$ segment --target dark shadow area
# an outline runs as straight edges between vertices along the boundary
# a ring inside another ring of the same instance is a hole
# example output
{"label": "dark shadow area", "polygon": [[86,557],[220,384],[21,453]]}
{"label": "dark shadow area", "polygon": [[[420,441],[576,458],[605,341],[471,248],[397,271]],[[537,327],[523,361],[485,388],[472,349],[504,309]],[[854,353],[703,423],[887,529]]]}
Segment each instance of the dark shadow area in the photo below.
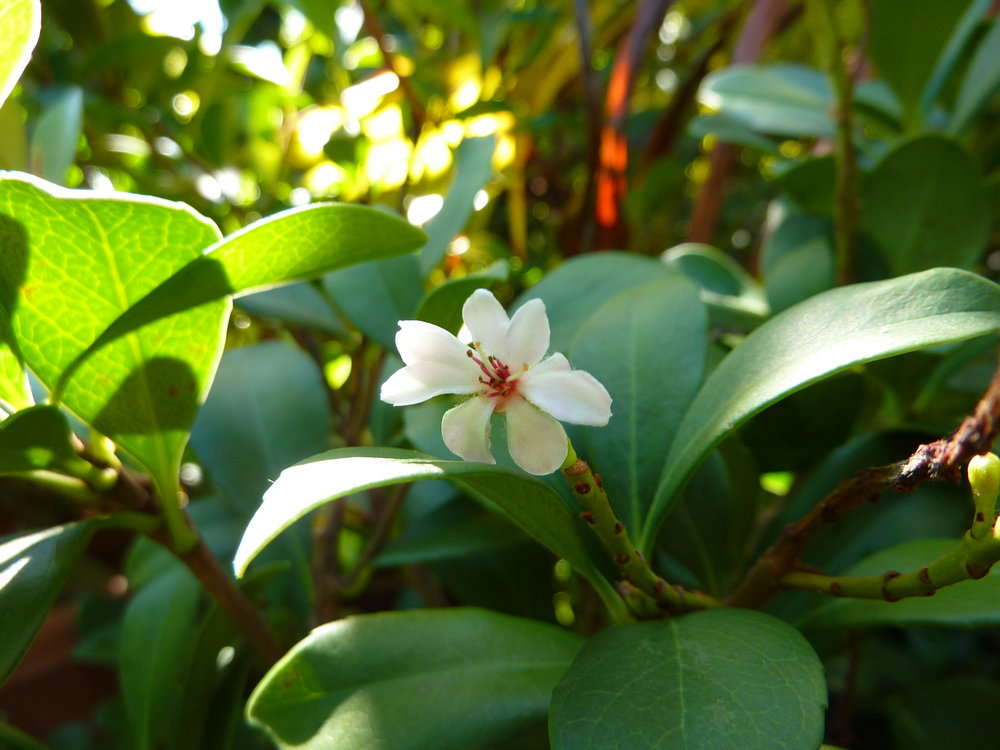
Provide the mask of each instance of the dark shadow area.
{"label": "dark shadow area", "polygon": [[150,434],[166,430],[188,430],[198,409],[198,385],[195,375],[187,363],[168,357],[153,357],[131,372],[108,400],[93,421],[94,427],[104,434],[111,436],[121,435]]}
{"label": "dark shadow area", "polygon": [[0,214],[0,339],[8,345],[18,359],[23,362],[23,358],[13,333],[12,320],[20,295],[30,291],[22,288],[25,280],[29,256],[28,237],[23,223],[8,215]]}

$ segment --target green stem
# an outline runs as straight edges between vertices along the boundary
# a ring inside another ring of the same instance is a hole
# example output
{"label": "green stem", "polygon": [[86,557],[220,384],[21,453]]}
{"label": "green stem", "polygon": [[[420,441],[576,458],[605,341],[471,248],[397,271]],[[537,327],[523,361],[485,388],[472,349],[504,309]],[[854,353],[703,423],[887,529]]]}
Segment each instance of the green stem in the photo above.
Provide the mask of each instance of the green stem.
{"label": "green stem", "polygon": [[811,0],[818,11],[815,25],[820,38],[821,49],[836,98],[836,147],[835,224],[836,228],[835,249],[838,284],[848,284],[854,279],[854,244],[859,208],[857,193],[858,172],[853,143],[852,119],[853,81],[844,63],[843,54],[845,45],[841,34],[833,0]]}
{"label": "green stem", "polygon": [[[625,579],[636,589],[654,602],[659,608],[676,612],[711,608],[721,606],[718,600],[702,592],[690,591],[669,583],[654,573],[648,563],[632,542],[628,532],[617,517],[598,476],[593,473],[588,464],[578,457],[570,442],[567,455],[561,471],[584,510],[582,516],[597,536]],[[649,616],[647,602],[636,595],[628,588],[626,600],[638,605],[637,616]]]}
{"label": "green stem", "polygon": [[100,499],[88,483],[76,476],[71,476],[53,471],[40,469],[21,472],[13,472],[7,475],[24,479],[62,495],[77,503],[85,505],[96,505]]}

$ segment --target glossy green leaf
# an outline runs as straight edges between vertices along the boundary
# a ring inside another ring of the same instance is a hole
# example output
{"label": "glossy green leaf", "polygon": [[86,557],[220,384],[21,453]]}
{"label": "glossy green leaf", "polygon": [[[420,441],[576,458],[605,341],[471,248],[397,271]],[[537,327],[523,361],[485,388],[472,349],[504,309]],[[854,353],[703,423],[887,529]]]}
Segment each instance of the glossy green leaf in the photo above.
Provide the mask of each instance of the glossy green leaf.
{"label": "glossy green leaf", "polygon": [[465,750],[503,741],[544,719],[553,688],[579,649],[581,638],[553,626],[476,609],[444,609],[353,616],[318,628],[296,646],[265,676],[250,698],[246,712],[253,722],[265,728],[281,748],[324,750],[334,747],[397,750]]}
{"label": "glossy green leaf", "polygon": [[390,352],[395,351],[394,339],[399,320],[413,318],[423,293],[423,283],[417,257],[408,255],[401,257],[361,264],[326,275],[323,280],[324,287],[347,317],[365,334],[379,343]]}
{"label": "glossy green leaf", "polygon": [[834,133],[834,125],[829,113],[832,100],[828,82],[822,72],[805,66],[789,64],[726,67],[706,77],[698,91],[698,99],[701,104],[755,131],[774,135],[832,137]]}
{"label": "glossy green leaf", "polygon": [[507,262],[502,260],[496,262],[479,272],[460,278],[447,281],[427,294],[420,303],[416,313],[416,319],[423,320],[439,326],[453,333],[457,333],[462,324],[462,307],[474,290],[481,288],[487,288],[497,281],[507,280],[509,269]]}
{"label": "glossy green leaf", "polygon": [[662,264],[652,259],[619,252],[598,252],[571,259],[549,274],[519,298],[514,308],[529,300],[537,298],[544,300],[551,327],[550,351],[567,352],[579,328],[596,308],[620,292],[655,280],[673,273]]}
{"label": "glossy green leaf", "polygon": [[72,572],[87,543],[101,523],[94,521],[86,521],[3,538],[0,542],[0,638],[0,681],[5,680],[26,650],[47,615],[63,585]]}
{"label": "glossy green leaf", "polygon": [[616,295],[599,307],[577,332],[568,354],[573,367],[592,373],[612,395],[612,418],[606,427],[582,427],[571,430],[575,447],[604,478],[605,486],[619,517],[629,530],[639,528],[649,506],[664,459],[663,447],[671,442],[682,417],[701,382],[707,341],[707,313],[694,283],[679,275],[672,275]]}
{"label": "glossy green leaf", "polygon": [[[965,150],[954,142],[939,136],[925,136],[904,142],[886,155],[864,182],[862,196],[864,205],[877,206],[878,210],[862,212],[862,228],[878,245],[894,276],[937,266],[971,267],[982,255],[989,237],[991,218],[987,195],[979,168]],[[926,174],[934,174],[934,179],[926,179]]]}
{"label": "glossy green leaf", "polygon": [[834,286],[834,268],[832,238],[830,223],[820,217],[785,210],[776,226],[766,239],[762,254],[762,264],[766,293],[772,312],[776,313]]}
{"label": "glossy green leaf", "polygon": [[257,317],[274,320],[287,324],[304,326],[334,335],[344,334],[345,327],[321,293],[310,282],[299,282],[243,296],[236,301],[236,307]]}
{"label": "glossy green leaf", "polygon": [[[942,3],[929,3],[915,12],[911,0],[878,0],[868,9],[870,14],[868,52],[879,76],[888,82],[903,104],[909,121],[916,115],[922,94],[938,59],[958,21],[969,4],[969,0],[954,0]],[[901,33],[901,19],[905,19],[905,33]]]}
{"label": "glossy green leaf", "polygon": [[31,171],[56,184],[64,185],[68,169],[74,162],[82,127],[83,107],[83,90],[77,86],[69,86],[50,93],[50,98],[39,117],[31,136],[29,151]]}
{"label": "glossy green leaf", "polygon": [[[894,602],[871,600],[838,599],[826,601],[803,618],[799,627],[823,629],[833,628],[846,629],[891,626],[927,626],[969,628],[996,627],[1000,622],[1000,568],[994,567],[988,576],[979,580],[969,580],[942,588],[930,597],[913,597]],[[960,542],[956,539],[927,539],[907,542],[879,552],[838,574],[854,576],[879,575],[891,570],[902,572],[915,571],[953,549]]]}
{"label": "glossy green leaf", "polygon": [[[236,575],[242,575],[253,558],[288,526],[311,511],[332,500],[368,489],[408,482],[445,479],[492,508],[497,508],[520,528],[560,557],[565,558],[607,597],[608,585],[591,561],[581,537],[581,528],[562,498],[542,481],[518,471],[500,466],[430,458],[417,452],[386,448],[353,448],[328,451],[284,470],[264,496],[263,502],[248,525],[234,559]],[[609,601],[618,596],[612,593]]]}
{"label": "glossy green leaf", "polygon": [[812,750],[822,743],[827,696],[822,664],[806,640],[789,625],[763,614],[746,610],[710,610],[671,620],[609,628],[589,640],[553,693],[550,720],[550,736],[553,750],[603,750],[617,746],[663,750],[682,748],[713,750]]}
{"label": "glossy green leaf", "polygon": [[119,671],[122,693],[132,737],[130,746],[138,750],[149,750],[155,747],[172,746],[169,738],[177,729],[173,717],[182,699],[185,688],[184,679],[194,648],[196,619],[201,589],[200,585],[188,570],[178,565],[152,581],[130,600],[122,621],[119,649]]}
{"label": "glossy green leaf", "polygon": [[473,203],[476,193],[481,190],[492,175],[492,160],[496,139],[492,134],[487,137],[465,138],[455,151],[455,176],[441,210],[425,224],[428,239],[420,253],[420,267],[424,277],[440,262],[453,238],[463,230],[473,210]]}
{"label": "glossy green leaf", "polygon": [[0,423],[0,474],[17,473],[43,469],[70,470],[88,464],[77,455],[71,441],[71,432],[66,417],[54,406],[36,406],[18,412]]}
{"label": "glossy green leaf", "polygon": [[40,32],[41,10],[39,0],[0,0],[0,106],[5,102],[27,64]]}
{"label": "glossy green leaf", "polygon": [[[50,390],[62,382],[61,399],[71,410],[145,464],[157,483],[161,497],[174,497],[181,454],[194,416],[210,381],[222,345],[229,300],[215,301],[152,325],[137,334],[120,338],[81,363],[80,357],[116,319],[167,278],[194,259],[219,236],[213,224],[184,205],[129,194],[97,195],[88,191],[69,191],[23,175],[0,175],[0,243],[6,260],[0,267],[0,307],[10,314],[3,327],[12,332],[14,349]],[[76,361],[72,377],[64,372]]]}
{"label": "glossy green leaf", "polygon": [[712,246],[699,243],[683,243],[664,252],[660,259],[670,268],[675,269],[695,282],[701,288],[701,300],[708,306],[713,324],[728,327],[753,327],[769,315],[767,300],[759,283],[732,258]]}
{"label": "glossy green leaf", "polygon": [[710,375],[687,412],[670,451],[643,536],[643,549],[648,552],[678,492],[709,451],[747,419],[785,396],[853,365],[948,342],[958,341],[991,332],[1000,326],[1000,287],[976,275],[955,269],[937,269],[890,280],[849,286],[822,293],[778,315],[754,331]]}
{"label": "glossy green leaf", "polygon": [[965,129],[976,113],[985,105],[1000,86],[1000,22],[993,20],[989,30],[980,42],[966,72],[961,85],[949,129],[952,133],[958,133]]}
{"label": "glossy green leaf", "polygon": [[260,220],[222,239],[178,271],[134,306],[111,327],[91,349],[96,349],[114,339],[158,320],[210,302],[290,282],[313,278],[338,268],[378,259],[392,258],[415,250],[424,238],[424,234],[395,215],[366,206],[326,203],[316,203],[278,213]]}

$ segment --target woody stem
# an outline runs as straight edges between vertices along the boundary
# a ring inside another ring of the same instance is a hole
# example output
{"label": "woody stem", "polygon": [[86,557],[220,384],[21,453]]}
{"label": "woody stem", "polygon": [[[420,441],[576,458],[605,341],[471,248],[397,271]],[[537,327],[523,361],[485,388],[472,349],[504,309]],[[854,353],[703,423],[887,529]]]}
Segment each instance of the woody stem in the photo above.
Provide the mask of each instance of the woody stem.
{"label": "woody stem", "polygon": [[[588,464],[577,456],[573,446],[569,443],[567,456],[562,467],[562,472],[574,494],[584,509],[582,517],[594,532],[626,580],[630,583],[628,600],[636,610],[634,598],[642,603],[635,613],[640,616],[647,616],[657,608],[675,612],[719,607],[721,602],[703,592],[689,591],[679,586],[670,584],[655,573],[632,542],[627,530],[617,517],[600,480],[592,471]],[[641,596],[633,588],[641,592]]]}

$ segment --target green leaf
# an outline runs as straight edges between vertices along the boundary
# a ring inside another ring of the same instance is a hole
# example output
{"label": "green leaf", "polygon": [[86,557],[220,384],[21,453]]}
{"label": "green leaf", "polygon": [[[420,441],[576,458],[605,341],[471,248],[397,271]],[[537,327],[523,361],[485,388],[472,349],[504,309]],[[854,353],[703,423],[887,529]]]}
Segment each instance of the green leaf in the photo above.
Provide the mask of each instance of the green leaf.
{"label": "green leaf", "polygon": [[321,293],[310,282],[299,282],[252,294],[239,298],[236,303],[236,307],[257,317],[276,320],[286,324],[306,326],[333,335],[344,335],[345,328]]}
{"label": "green leaf", "polygon": [[26,373],[18,358],[6,343],[0,340],[0,409],[7,411],[11,409],[15,410],[30,407],[34,402],[30,392]]}
{"label": "green leaf", "polygon": [[[953,29],[969,4],[968,0],[955,0],[943,3],[930,3],[915,13],[911,0],[879,0],[869,8],[870,21],[869,54],[879,75],[888,82],[903,104],[907,121],[914,122],[926,83],[931,76],[940,53],[944,49]],[[905,18],[905,33],[901,33],[900,20]]]}
{"label": "green leaf", "polygon": [[85,521],[0,539],[0,610],[6,614],[0,618],[0,681],[5,680],[26,650],[47,615],[63,585],[72,572],[88,541],[100,525],[99,521]]}
{"label": "green leaf", "polygon": [[70,86],[54,91],[39,117],[31,136],[29,151],[31,170],[53,183],[64,185],[69,167],[74,163],[76,151],[81,132],[83,111],[83,90],[77,86]]}
{"label": "green leaf", "polygon": [[67,470],[71,473],[82,464],[90,466],[76,454],[71,441],[71,431],[65,416],[54,406],[36,406],[18,412],[0,423],[0,474],[10,474],[45,469]]}
{"label": "green leaf", "polygon": [[687,412],[672,444],[643,535],[642,549],[648,553],[676,495],[703,459],[723,438],[770,404],[812,383],[860,363],[991,332],[1000,326],[1000,288],[979,276],[954,269],[937,269],[890,280],[849,286],[822,293],[778,315],[751,333],[710,375]]}
{"label": "green leaf", "polygon": [[708,135],[713,135],[718,141],[753,148],[775,156],[781,156],[775,141],[754,131],[741,121],[722,114],[698,115],[690,121],[687,128],[688,134],[695,138],[701,139]]}
{"label": "green leaf", "polygon": [[988,31],[979,44],[963,79],[949,129],[953,133],[958,133],[965,129],[974,116],[987,102],[1000,85],[1000,22],[993,21]]}
{"label": "green leaf", "polygon": [[701,104],[754,131],[774,135],[797,136],[833,137],[835,129],[829,113],[833,101],[828,82],[822,72],[805,66],[790,64],[727,67],[707,76],[699,89],[698,99]]}
{"label": "green leaf", "polygon": [[462,306],[475,289],[490,287],[494,282],[506,280],[510,269],[506,261],[500,260],[479,272],[457,279],[449,280],[429,292],[420,303],[416,312],[416,318],[439,326],[453,333],[457,333],[462,324]]}
{"label": "green leaf", "polygon": [[932,111],[942,89],[962,59],[967,46],[979,24],[991,7],[993,0],[972,0],[956,26],[937,61],[933,72],[922,94],[920,105],[925,120]]}
{"label": "green leaf", "polygon": [[[140,334],[122,337],[82,362],[81,357],[116,319],[174,272],[183,267],[219,236],[215,225],[186,206],[146,197],[121,194],[98,196],[88,191],[68,191],[26,175],[0,175],[0,244],[6,261],[0,266],[0,307],[10,317],[0,327],[12,331],[11,347],[51,391],[60,392],[62,402],[85,421],[120,444],[152,473],[162,498],[176,498],[177,473],[188,430],[211,379],[223,341],[223,325],[228,313],[229,300],[215,301],[145,328]],[[75,362],[73,374],[65,372]]]}
{"label": "green leaf", "polygon": [[766,291],[772,312],[776,313],[834,286],[834,269],[830,222],[816,216],[787,211],[787,207],[781,214],[780,221],[767,238],[762,253],[762,263]]}
{"label": "green leaf", "polygon": [[260,220],[221,240],[178,271],[129,310],[90,349],[95,350],[118,337],[156,321],[209,302],[282,284],[317,277],[329,271],[366,261],[396,257],[414,250],[425,237],[421,231],[392,214],[366,206],[329,203],[318,203],[281,212]]}
{"label": "green leaf", "polygon": [[[862,212],[862,229],[877,242],[894,276],[937,266],[971,267],[981,257],[988,241],[992,217],[980,170],[971,157],[961,146],[946,138],[931,135],[903,142],[884,157],[864,182],[862,193],[863,204],[878,209]],[[927,174],[934,174],[934,180],[926,179]]]}
{"label": "green leaf", "polygon": [[664,252],[660,259],[668,266],[687,276],[701,288],[701,299],[708,307],[714,324],[726,327],[753,327],[769,315],[768,305],[759,283],[736,262],[731,257],[711,246],[699,243],[683,243]]}
{"label": "green leaf", "polygon": [[445,479],[492,508],[497,508],[520,528],[560,557],[564,558],[612,601],[617,598],[590,559],[581,537],[581,528],[560,496],[540,480],[518,471],[494,465],[434,459],[413,451],[384,448],[346,448],[326,452],[284,470],[264,496],[262,504],[248,524],[234,559],[234,568],[238,576],[242,576],[250,562],[269,543],[293,522],[327,502],[368,489],[408,482]]}
{"label": "green leaf", "polygon": [[[825,602],[805,616],[798,624],[803,628],[830,629],[850,629],[889,626],[927,626],[969,628],[993,627],[1000,624],[1000,567],[995,566],[984,579],[965,581],[940,589],[932,597],[914,597],[895,602],[871,600],[838,599]],[[880,575],[891,570],[902,572],[915,571],[955,548],[959,539],[924,539],[904,543],[879,552],[844,571],[842,575],[857,576]]]}
{"label": "green leaf", "polygon": [[417,258],[413,255],[364,263],[326,275],[323,280],[324,287],[343,312],[361,331],[391,352],[396,350],[394,341],[399,319],[412,319],[423,294],[423,283]]}
{"label": "green leaf", "polygon": [[532,299],[538,298],[544,300],[551,327],[551,351],[567,352],[578,329],[596,308],[622,291],[647,283],[672,273],[663,264],[648,258],[620,252],[599,252],[572,259],[547,275],[518,299],[515,308]]}
{"label": "green leaf", "polygon": [[0,106],[5,102],[31,57],[31,53],[37,41],[40,32],[41,8],[38,0],[0,0]]}
{"label": "green leaf", "polygon": [[420,269],[424,277],[442,260],[450,241],[463,230],[472,212],[474,197],[492,176],[492,159],[495,146],[495,136],[491,135],[486,137],[466,138],[455,151],[455,176],[441,210],[426,223],[428,239],[420,253]]}
{"label": "green leaf", "polygon": [[649,507],[664,458],[662,446],[670,444],[683,415],[701,382],[707,341],[707,313],[695,284],[678,274],[617,294],[598,308],[577,333],[568,354],[574,367],[590,372],[610,391],[613,417],[605,428],[583,427],[572,429],[572,437],[577,449],[602,476],[618,516],[629,529],[638,529]]}
{"label": "green leaf", "polygon": [[0,723],[0,746],[8,750],[49,750],[48,746],[43,744],[37,740],[14,727],[4,723]]}
{"label": "green leaf", "polygon": [[614,747],[767,750],[810,750],[819,746],[823,737],[826,688],[822,664],[808,643],[793,627],[759,612],[726,609],[705,611],[672,620],[612,627],[589,640],[553,693],[549,732],[553,750],[603,750]]}
{"label": "green leaf", "polygon": [[296,646],[266,675],[250,697],[246,712],[252,721],[265,728],[282,749],[325,750],[332,747],[404,750],[464,750],[502,741],[545,719],[552,689],[580,648],[580,637],[552,626],[477,609],[462,608],[353,616],[318,628]]}
{"label": "green leaf", "polygon": [[184,679],[194,648],[195,626],[201,589],[200,585],[188,570],[178,565],[145,586],[129,603],[123,618],[119,646],[119,669],[121,688],[132,736],[131,747],[140,750],[172,746],[168,739],[178,729],[172,718],[183,698]]}

